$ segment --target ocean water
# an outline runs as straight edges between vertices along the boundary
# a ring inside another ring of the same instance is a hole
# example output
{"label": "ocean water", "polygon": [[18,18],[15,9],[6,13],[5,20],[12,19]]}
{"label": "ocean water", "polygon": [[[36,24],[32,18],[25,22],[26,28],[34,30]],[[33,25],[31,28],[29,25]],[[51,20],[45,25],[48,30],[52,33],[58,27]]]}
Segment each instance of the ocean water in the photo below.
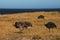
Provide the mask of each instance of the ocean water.
{"label": "ocean water", "polygon": [[46,12],[53,11],[59,11],[60,13],[60,8],[56,9],[0,9],[0,13],[1,15],[4,14],[10,14],[19,13],[30,12],[35,12],[46,11],[44,12],[48,11]]}

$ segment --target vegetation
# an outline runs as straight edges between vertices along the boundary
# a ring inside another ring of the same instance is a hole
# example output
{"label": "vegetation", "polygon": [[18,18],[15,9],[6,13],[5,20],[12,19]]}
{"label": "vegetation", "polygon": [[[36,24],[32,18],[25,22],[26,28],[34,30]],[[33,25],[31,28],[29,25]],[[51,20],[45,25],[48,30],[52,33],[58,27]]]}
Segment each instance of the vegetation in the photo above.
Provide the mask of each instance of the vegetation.
{"label": "vegetation", "polygon": [[32,38],[32,40],[37,40],[41,39],[41,37],[37,35],[34,35]]}
{"label": "vegetation", "polygon": [[[13,38],[17,37],[16,38],[19,37],[17,38],[21,38],[21,36],[30,36],[35,35],[31,38],[35,39],[39,39],[38,40],[43,38],[47,38],[43,36],[46,36],[47,35],[49,39],[49,35],[58,35],[56,34],[60,35],[60,28],[59,30],[60,26],[60,21],[59,23],[60,19],[60,14],[58,14],[58,12],[31,12],[33,13],[29,12],[31,13],[27,13],[17,14],[10,14],[6,15],[8,14],[4,15],[0,15],[0,39],[2,40],[4,40],[2,39],[7,40],[6,38],[10,38],[9,39]],[[13,26],[13,24],[17,21],[24,21],[22,22],[26,21],[31,22],[33,26],[32,27],[31,29],[24,29],[23,33],[22,34],[18,33],[15,33],[21,31]],[[57,29],[53,29],[53,32],[49,32],[48,30],[44,25],[45,22],[50,22],[48,21],[52,21],[56,23],[57,25]],[[36,18],[40,15],[43,15],[45,18],[41,20]],[[55,39],[60,40],[59,38],[55,38]],[[53,14],[51,13],[56,13],[56,14],[51,15]]]}

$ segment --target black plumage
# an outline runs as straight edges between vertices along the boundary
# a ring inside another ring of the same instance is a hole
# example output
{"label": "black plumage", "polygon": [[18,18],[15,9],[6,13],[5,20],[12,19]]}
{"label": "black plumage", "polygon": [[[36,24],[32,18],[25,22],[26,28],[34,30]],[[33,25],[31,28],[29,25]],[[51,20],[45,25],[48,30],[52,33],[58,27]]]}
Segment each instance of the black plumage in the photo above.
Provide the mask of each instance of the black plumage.
{"label": "black plumage", "polygon": [[49,22],[45,24],[46,28],[50,29],[49,30],[53,28],[56,28],[57,27],[55,23],[51,22]]}
{"label": "black plumage", "polygon": [[14,26],[17,28],[21,28],[19,27],[24,24],[23,22],[15,22]]}
{"label": "black plumage", "polygon": [[45,16],[42,15],[38,16],[38,19],[44,19],[44,17]]}

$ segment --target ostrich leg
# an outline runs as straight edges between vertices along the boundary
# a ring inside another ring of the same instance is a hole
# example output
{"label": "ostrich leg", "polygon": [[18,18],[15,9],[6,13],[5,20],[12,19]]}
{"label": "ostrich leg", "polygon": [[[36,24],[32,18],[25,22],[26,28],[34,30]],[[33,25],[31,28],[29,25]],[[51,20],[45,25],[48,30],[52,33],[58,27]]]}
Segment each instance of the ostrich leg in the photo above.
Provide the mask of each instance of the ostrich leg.
{"label": "ostrich leg", "polygon": [[54,29],[52,27],[52,33],[54,33]]}
{"label": "ostrich leg", "polygon": [[19,29],[21,34],[22,32],[23,34],[24,27],[23,27]]}
{"label": "ostrich leg", "polygon": [[50,32],[50,27],[49,29],[49,34]]}

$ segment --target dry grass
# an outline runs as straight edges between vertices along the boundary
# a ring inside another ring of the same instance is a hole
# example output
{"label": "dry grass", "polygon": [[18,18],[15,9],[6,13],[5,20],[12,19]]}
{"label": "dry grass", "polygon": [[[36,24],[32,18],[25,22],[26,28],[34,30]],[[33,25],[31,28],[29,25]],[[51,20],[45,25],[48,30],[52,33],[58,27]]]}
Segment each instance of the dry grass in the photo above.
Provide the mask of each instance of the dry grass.
{"label": "dry grass", "polygon": [[[0,15],[0,40],[8,40],[8,38],[12,40],[15,40],[10,38],[19,38],[23,36],[27,36],[38,35],[42,37],[52,35],[60,35],[60,16],[59,12],[33,12],[31,13],[26,13],[18,14],[20,13],[16,14],[12,14],[4,15]],[[19,31],[19,29],[17,29],[12,25],[17,21],[27,21],[32,23],[33,27],[30,29],[26,29],[22,32],[25,32],[21,34],[19,33],[14,33]],[[44,23],[48,22],[51,21],[55,23],[56,23],[57,27],[57,29],[53,29],[53,33],[51,29],[51,32],[49,32],[49,31],[44,25]],[[43,20],[39,19],[36,18],[40,15],[44,15],[45,17],[45,19],[41,19]]]}

